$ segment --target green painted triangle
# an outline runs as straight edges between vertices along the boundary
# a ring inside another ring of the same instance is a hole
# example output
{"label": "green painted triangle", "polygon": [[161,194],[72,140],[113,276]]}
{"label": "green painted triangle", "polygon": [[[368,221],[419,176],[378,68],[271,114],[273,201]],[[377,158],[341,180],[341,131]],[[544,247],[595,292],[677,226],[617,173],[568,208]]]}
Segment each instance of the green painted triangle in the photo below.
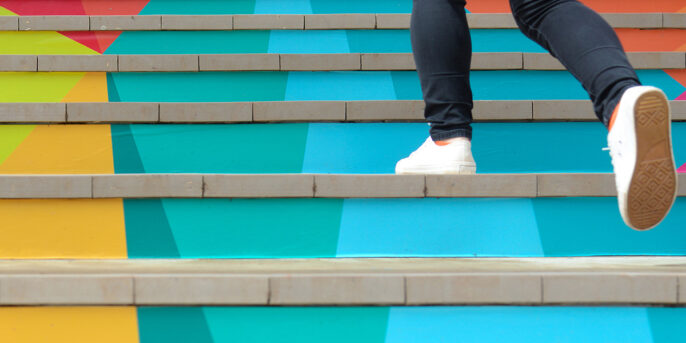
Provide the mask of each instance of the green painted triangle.
{"label": "green painted triangle", "polygon": [[0,125],[0,164],[2,164],[27,137],[35,127],[35,125]]}

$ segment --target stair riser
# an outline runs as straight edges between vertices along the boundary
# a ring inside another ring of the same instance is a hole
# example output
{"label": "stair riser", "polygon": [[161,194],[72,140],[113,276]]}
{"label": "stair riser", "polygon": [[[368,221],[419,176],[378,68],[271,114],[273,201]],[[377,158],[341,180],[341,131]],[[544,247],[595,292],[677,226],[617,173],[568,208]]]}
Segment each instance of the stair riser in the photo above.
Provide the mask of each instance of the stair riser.
{"label": "stair riser", "polygon": [[686,318],[686,310],[679,308],[653,308],[561,307],[557,308],[537,307],[470,307],[412,308],[380,307],[336,308],[247,308],[201,307],[166,308],[145,307],[27,308],[1,308],[2,322],[13,329],[6,331],[13,342],[45,341],[143,343],[166,342],[196,342],[200,343],[249,341],[258,342],[334,342],[389,343],[415,341],[501,341],[504,336],[510,342],[582,341],[587,342],[677,342],[684,334],[683,322]]}
{"label": "stair riser", "polygon": [[[428,136],[428,125],[420,123],[317,123],[313,124],[241,124],[135,125],[1,125],[4,149],[0,155],[0,174],[91,174],[154,173],[336,173],[362,174],[393,173],[396,162],[418,147]],[[477,164],[477,173],[523,173],[580,172],[611,173],[612,169],[608,153],[600,149],[606,145],[606,130],[600,123],[478,123],[474,125],[473,151]],[[677,122],[672,125],[675,156],[677,167],[686,163],[686,123]]]}
{"label": "stair riser", "polygon": [[0,257],[26,259],[67,258],[299,258],[392,256],[397,257],[484,256],[519,257],[613,255],[686,255],[683,242],[686,238],[682,225],[686,220],[686,198],[680,197],[667,219],[657,228],[645,233],[633,232],[622,223],[615,198],[464,199],[200,199],[2,200],[0,209],[7,225],[2,228],[4,238],[0,244]]}

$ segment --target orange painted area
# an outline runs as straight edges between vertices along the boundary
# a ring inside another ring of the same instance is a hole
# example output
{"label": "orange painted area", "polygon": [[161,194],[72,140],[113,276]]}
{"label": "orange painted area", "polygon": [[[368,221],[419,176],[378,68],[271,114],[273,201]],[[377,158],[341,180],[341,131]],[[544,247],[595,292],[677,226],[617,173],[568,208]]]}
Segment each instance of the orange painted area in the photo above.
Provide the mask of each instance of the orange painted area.
{"label": "orange painted area", "polygon": [[87,72],[84,76],[69,92],[61,102],[107,102],[108,100],[107,86],[106,73],[102,72]]}
{"label": "orange painted area", "polygon": [[[684,0],[581,0],[581,2],[598,12],[611,13],[632,13],[655,12],[682,12],[686,11],[686,7],[684,7]],[[510,12],[509,0],[468,0],[467,4],[467,8],[470,12],[477,13],[506,13]]]}
{"label": "orange painted area", "polygon": [[0,253],[1,259],[127,259],[126,236],[123,203],[123,199],[23,199],[21,200],[0,200]]}
{"label": "orange painted area", "polygon": [[42,125],[36,127],[28,136],[9,156],[0,166],[0,174],[114,174],[114,167],[110,125]]}
{"label": "orange painted area", "polygon": [[669,75],[683,86],[686,87],[686,69],[668,69],[663,71]]}
{"label": "orange painted area", "polygon": [[0,335],[2,342],[13,343],[36,343],[40,342],[63,343],[139,343],[137,312],[136,307],[2,307],[0,311]]}
{"label": "orange painted area", "polygon": [[683,30],[675,29],[653,30],[627,29],[617,29],[616,31],[626,51],[640,52],[659,51],[686,51],[681,49],[686,48],[686,32]]}

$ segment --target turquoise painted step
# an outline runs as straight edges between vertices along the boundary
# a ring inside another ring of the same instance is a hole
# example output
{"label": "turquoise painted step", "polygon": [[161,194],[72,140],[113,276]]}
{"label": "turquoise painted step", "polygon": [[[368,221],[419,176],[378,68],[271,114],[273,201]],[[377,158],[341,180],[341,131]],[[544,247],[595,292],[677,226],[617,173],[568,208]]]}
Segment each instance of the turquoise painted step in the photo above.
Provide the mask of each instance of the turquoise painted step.
{"label": "turquoise painted step", "polygon": [[[411,53],[409,30],[275,30],[269,31],[124,31],[107,50],[105,54],[220,54],[243,53]],[[471,31],[474,52],[545,52],[545,50],[515,29],[475,29]]]}
{"label": "turquoise painted step", "polygon": [[361,0],[348,0],[344,1],[332,0],[233,0],[196,0],[192,1],[178,0],[151,0],[140,14],[148,15],[153,14],[315,14],[338,13],[410,13],[412,5],[412,0],[377,0],[373,1]]}
{"label": "turquoise painted step", "polygon": [[[222,124],[112,125],[115,173],[390,173],[394,172],[395,163],[418,147],[428,137],[428,125],[420,123],[295,123],[291,124]],[[586,122],[557,123],[474,123],[473,151],[478,165],[478,173],[612,172],[610,157],[602,148],[606,145],[606,130],[600,123]],[[678,122],[673,124],[673,142],[677,165],[686,164],[686,123]]]}
{"label": "turquoise painted step", "polygon": [[679,342],[686,334],[686,308],[606,307],[486,307],[316,307],[308,308],[286,307],[198,307],[138,308],[138,320],[141,343],[156,343],[193,342],[198,343],[261,342],[394,343],[447,342],[503,342],[505,336],[507,342],[517,343],[554,342],[607,342],[666,343]]}
{"label": "turquoise painted step", "polygon": [[686,255],[686,198],[679,198],[669,215],[657,228],[646,232],[633,231],[624,225],[619,215],[615,198],[579,198],[451,199],[213,199],[125,199],[124,203],[128,254],[129,258],[311,258],[354,257],[516,257],[585,256],[602,255]]}
{"label": "turquoise painted step", "polygon": [[[108,73],[109,101],[136,102],[205,102],[331,100],[418,100],[422,98],[416,71],[342,71],[338,72],[228,72]],[[475,100],[532,100],[589,99],[587,94],[573,76],[566,71],[475,71],[470,75]],[[670,99],[675,99],[685,92],[686,88],[662,70],[641,70],[637,72],[643,83],[662,88]]]}

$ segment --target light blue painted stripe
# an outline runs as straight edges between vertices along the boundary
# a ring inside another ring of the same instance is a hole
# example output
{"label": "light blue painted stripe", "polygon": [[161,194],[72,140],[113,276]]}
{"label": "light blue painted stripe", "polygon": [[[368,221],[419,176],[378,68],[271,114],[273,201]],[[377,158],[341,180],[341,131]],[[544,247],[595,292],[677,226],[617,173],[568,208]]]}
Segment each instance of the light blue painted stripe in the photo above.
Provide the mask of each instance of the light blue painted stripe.
{"label": "light blue painted stripe", "polygon": [[268,53],[292,54],[323,53],[350,53],[348,41],[348,37],[345,30],[273,30],[270,34]]}
{"label": "light blue painted stripe", "polygon": [[[607,152],[601,150],[605,145],[606,129],[599,123],[478,123],[474,125],[473,150],[479,173],[562,172],[608,172],[612,170]],[[428,136],[428,125],[420,123],[363,123],[349,124],[327,123],[311,123],[309,129],[303,169],[303,173],[393,173],[396,162],[417,148]],[[686,125],[679,125],[685,130],[679,130],[677,134],[686,136]]]}
{"label": "light blue painted stripe", "polygon": [[255,3],[255,14],[312,14],[312,8],[309,0],[256,0]]}
{"label": "light blue painted stripe", "polygon": [[348,257],[409,256],[424,257],[451,256],[474,257],[509,256],[514,257],[543,257],[543,251],[539,238],[531,199],[345,199],[343,207],[337,257]]}
{"label": "light blue painted stripe", "polygon": [[349,100],[353,99],[362,100],[396,100],[395,92],[392,79],[390,72],[382,71],[378,72],[289,72],[285,99],[286,101],[305,100]]}
{"label": "light blue painted stripe", "polygon": [[563,307],[391,307],[386,343],[458,342],[463,343],[477,342],[482,343],[495,342],[528,343],[543,342],[574,343],[583,342],[594,343],[620,342],[627,343],[643,343],[652,342],[650,326],[645,308]]}

